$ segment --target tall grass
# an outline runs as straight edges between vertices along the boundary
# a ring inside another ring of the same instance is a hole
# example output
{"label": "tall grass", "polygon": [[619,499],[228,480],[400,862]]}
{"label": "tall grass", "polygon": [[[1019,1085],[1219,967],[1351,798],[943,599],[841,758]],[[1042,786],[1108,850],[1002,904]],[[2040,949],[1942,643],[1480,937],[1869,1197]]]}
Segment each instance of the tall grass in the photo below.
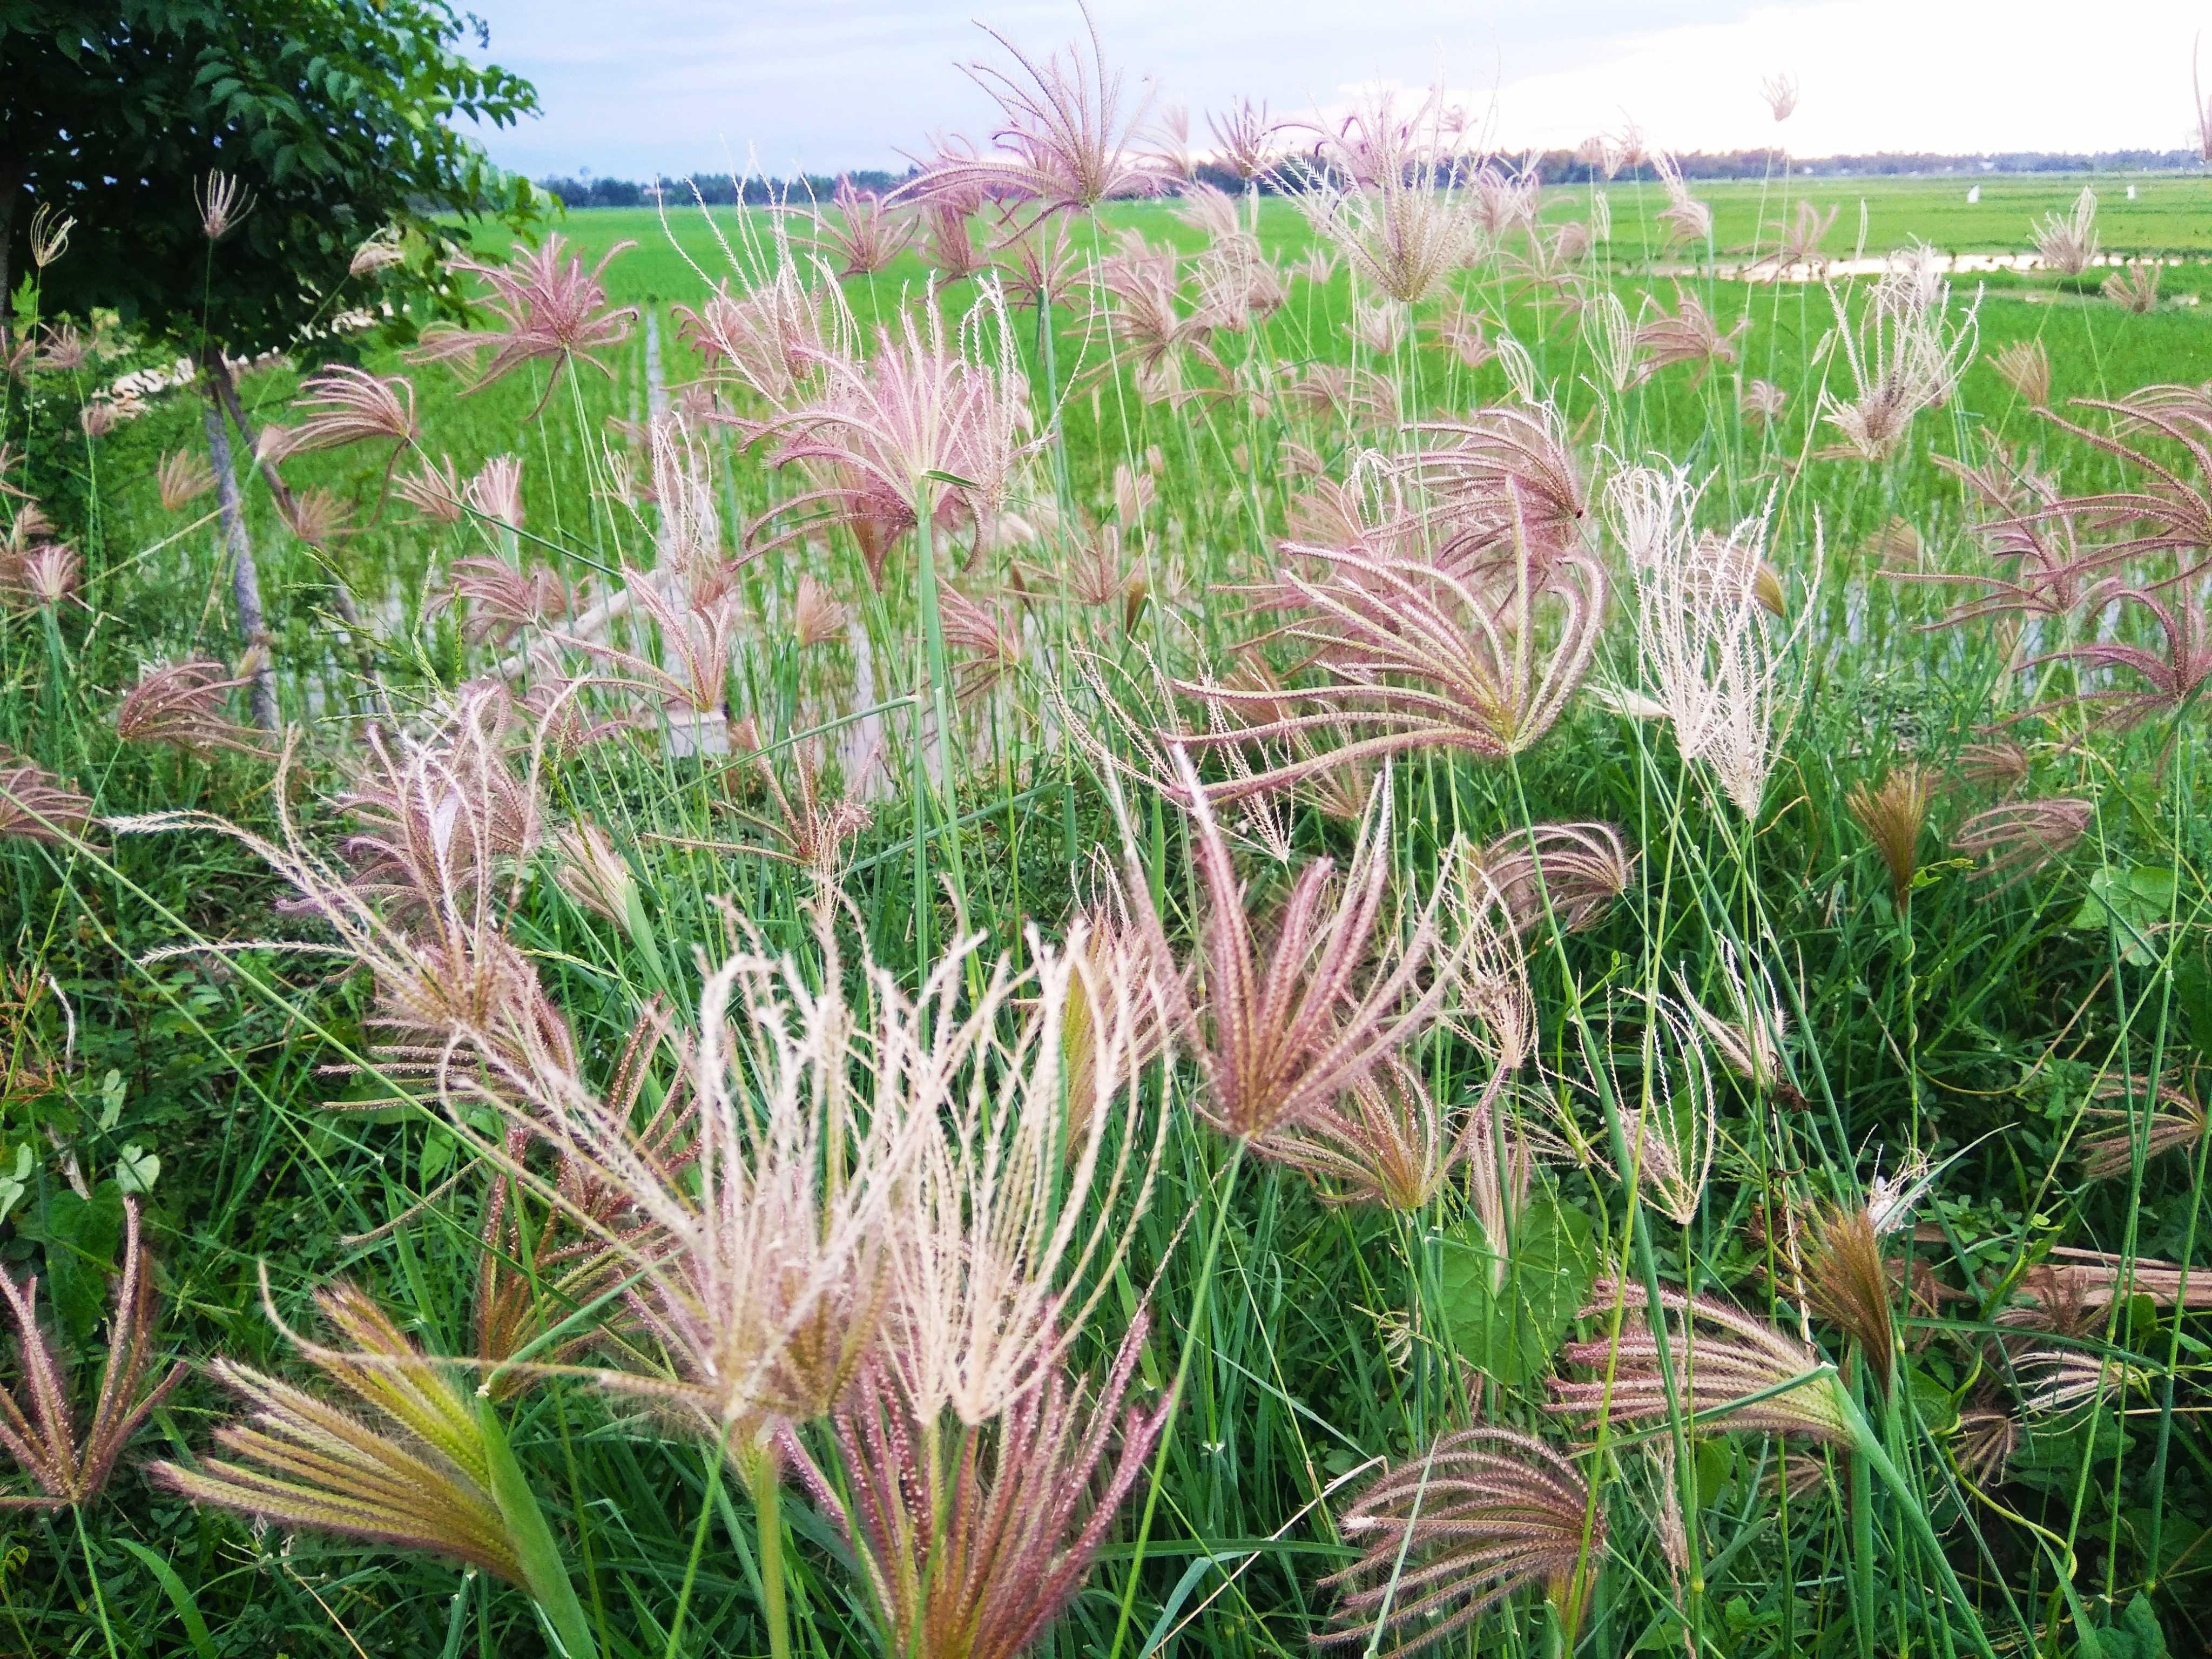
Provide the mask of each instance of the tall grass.
{"label": "tall grass", "polygon": [[[350,525],[311,547],[240,459],[291,757],[250,730],[209,496],[159,502],[156,471],[200,427],[186,391],[90,439],[76,411],[143,343],[11,382],[7,420],[85,565],[66,597],[13,596],[0,629],[0,744],[92,803],[76,819],[8,773],[4,1253],[91,1399],[129,1191],[157,1262],[167,1347],[292,1382],[436,1468],[444,1529],[346,1518],[211,1491],[241,1458],[237,1397],[204,1371],[161,1403],[137,1446],[179,1471],[16,1520],[0,1624],[26,1652],[1097,1653],[1361,1651],[2145,1653],[2203,1645],[2208,1485],[2195,1264],[2207,1146],[2196,1066],[2212,1044],[2197,687],[2116,724],[2091,694],[2143,681],[2078,647],[2162,648],[2140,599],[1944,622],[1959,589],[1911,577],[1990,574],[1990,507],[1940,462],[2008,453],[2052,482],[2016,510],[2145,484],[2140,465],[2029,408],[1987,362],[2006,341],[2040,339],[2061,400],[2187,380],[2189,266],[2145,316],[2031,274],[1979,298],[1979,354],[1869,460],[1822,413],[1857,392],[1836,332],[1871,327],[1872,281],[1738,283],[1715,269],[1759,222],[1723,191],[1711,241],[1656,259],[1660,196],[1615,187],[1611,241],[1548,245],[1591,193],[1560,190],[1388,324],[1352,269],[1286,280],[1279,307],[1200,313],[1209,254],[1291,264],[1329,242],[1278,198],[1204,231],[1151,202],[1066,211],[1079,281],[1033,315],[985,281],[930,282],[915,249],[840,285],[784,221],[689,211],[606,274],[638,325],[478,386],[372,347],[374,372],[411,376],[414,435],[287,459],[289,488],[333,492]],[[1449,740],[1388,741],[1419,659],[1364,698],[1322,603],[1488,617],[1501,662],[1560,649],[1546,571],[1571,556],[1610,580],[1555,725],[1461,708]],[[1549,421],[1570,479],[1547,521],[1520,458],[1453,509],[1489,525],[1453,600],[1404,572],[1450,562],[1437,515],[1395,529],[1466,457],[1424,426],[1506,410]],[[1665,604],[1699,620],[1677,680],[1748,648],[1772,702],[1746,785],[1661,674]],[[1138,322],[1089,282],[1130,232],[1175,245],[1176,381],[1139,367]],[[1694,297],[1733,353],[1639,374],[1604,325],[1610,295],[1632,328]],[[191,722],[113,719],[145,665],[192,659]],[[519,459],[520,513],[392,482]],[[2188,534],[2096,573],[2164,579],[2163,602],[2202,617]],[[909,345],[928,420],[839,401],[823,370],[877,395]],[[1382,1125],[1437,1160],[1441,1180],[1348,1179],[1389,1148]],[[300,374],[275,363],[245,382],[257,420],[297,419]],[[1469,311],[1512,348],[1471,364],[1439,325]],[[2203,489],[2185,448],[2139,421],[2121,435]],[[1992,807],[2075,800],[2026,846]],[[2139,504],[2069,519],[2086,548],[2141,523]],[[576,218],[586,261],[634,227]],[[1742,413],[1753,379],[1788,394],[1771,419]],[[754,310],[717,324],[709,282]],[[1455,173],[1429,206],[1472,210]]]}

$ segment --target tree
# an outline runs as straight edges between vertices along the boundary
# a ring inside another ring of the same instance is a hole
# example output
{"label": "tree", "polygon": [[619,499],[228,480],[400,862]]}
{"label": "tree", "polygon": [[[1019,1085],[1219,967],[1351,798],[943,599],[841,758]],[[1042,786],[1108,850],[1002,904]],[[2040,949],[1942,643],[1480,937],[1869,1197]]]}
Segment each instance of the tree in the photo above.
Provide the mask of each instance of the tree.
{"label": "tree", "polygon": [[[40,273],[40,310],[82,314],[108,307],[150,337],[174,342],[202,365],[204,388],[253,446],[230,382],[229,361],[276,350],[325,357],[343,346],[319,329],[343,304],[392,300],[385,332],[406,337],[431,315],[459,315],[463,295],[449,269],[453,216],[496,217],[519,230],[535,218],[542,198],[526,180],[499,170],[457,120],[505,125],[537,109],[534,89],[519,76],[460,53],[465,21],[445,0],[0,0],[0,324],[10,316],[15,279],[27,267],[31,213],[38,204],[76,220],[67,256]],[[255,643],[258,604],[233,489],[225,493],[227,538],[243,559],[241,630]],[[357,260],[362,244],[381,234],[386,255]]]}

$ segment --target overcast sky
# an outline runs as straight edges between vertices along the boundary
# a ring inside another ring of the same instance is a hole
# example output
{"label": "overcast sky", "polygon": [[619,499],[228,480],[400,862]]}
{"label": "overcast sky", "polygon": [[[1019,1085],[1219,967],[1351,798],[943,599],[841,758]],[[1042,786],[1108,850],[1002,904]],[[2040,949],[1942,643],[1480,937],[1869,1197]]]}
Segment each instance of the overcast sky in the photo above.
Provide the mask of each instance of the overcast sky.
{"label": "overcast sky", "polygon": [[[1679,149],[1747,148],[1778,140],[1804,156],[1881,150],[2094,149],[2193,146],[2191,43],[2212,7],[2162,0],[1093,0],[1109,64],[1126,71],[1133,93],[1202,113],[1241,95],[1266,100],[1277,115],[1341,108],[1362,85],[1445,83],[1468,100],[1503,146],[1566,146],[1632,116],[1654,143]],[[985,19],[1024,50],[1045,55],[1081,27],[1074,0],[467,0],[490,27],[490,58],[528,76],[540,89],[544,117],[487,137],[496,160],[536,176],[583,172],[630,178],[743,165],[750,154],[770,173],[899,166],[936,131],[988,134],[991,106],[958,66],[1004,55],[973,21]],[[1778,130],[1759,93],[1762,76],[1791,72],[1802,85],[1799,112]]]}

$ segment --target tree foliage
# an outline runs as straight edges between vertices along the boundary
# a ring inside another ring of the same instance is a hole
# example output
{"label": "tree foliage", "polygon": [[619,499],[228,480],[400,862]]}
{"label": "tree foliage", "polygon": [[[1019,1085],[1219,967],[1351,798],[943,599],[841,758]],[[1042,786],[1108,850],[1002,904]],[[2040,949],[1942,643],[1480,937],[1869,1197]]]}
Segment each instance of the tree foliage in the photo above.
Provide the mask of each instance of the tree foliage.
{"label": "tree foliage", "polygon": [[[534,216],[543,198],[526,180],[500,170],[457,122],[505,125],[537,109],[534,89],[508,70],[474,63],[459,50],[466,24],[446,0],[125,0],[108,4],[0,0],[0,203],[5,287],[28,267],[27,224],[35,204],[76,219],[68,255],[42,273],[41,309],[82,313],[108,307],[154,335],[240,355],[291,347],[365,280],[349,276],[356,250],[374,233],[396,227],[406,260],[375,275],[422,302],[397,319],[404,330],[427,310],[456,310],[460,294],[444,268],[451,235],[437,216],[490,215],[519,227]],[[197,198],[216,170],[251,191],[252,207],[235,230],[210,244]]]}

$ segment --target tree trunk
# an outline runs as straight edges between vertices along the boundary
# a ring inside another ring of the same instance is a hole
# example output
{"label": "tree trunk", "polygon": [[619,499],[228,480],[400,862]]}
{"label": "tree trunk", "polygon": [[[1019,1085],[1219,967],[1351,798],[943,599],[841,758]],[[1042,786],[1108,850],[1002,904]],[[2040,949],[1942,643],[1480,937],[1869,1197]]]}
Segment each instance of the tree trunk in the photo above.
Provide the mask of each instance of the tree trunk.
{"label": "tree trunk", "polygon": [[[201,370],[250,455],[255,458],[271,495],[288,524],[295,519],[295,499],[272,462],[263,454],[259,437],[242,408],[228,362],[217,351],[204,355]],[[332,606],[343,624],[354,636],[358,669],[375,708],[389,718],[392,713],[388,696],[376,666],[374,652],[362,632],[360,611],[342,576],[327,557],[324,562],[330,571]],[[372,713],[369,724],[374,727],[376,717]]]}
{"label": "tree trunk", "polygon": [[250,698],[255,724],[273,732],[278,726],[278,715],[270,643],[264,619],[257,568],[246,529],[223,411],[216,397],[210,392],[204,413],[204,428],[216,484],[222,532],[232,562],[232,581],[239,631],[255,665]]}

